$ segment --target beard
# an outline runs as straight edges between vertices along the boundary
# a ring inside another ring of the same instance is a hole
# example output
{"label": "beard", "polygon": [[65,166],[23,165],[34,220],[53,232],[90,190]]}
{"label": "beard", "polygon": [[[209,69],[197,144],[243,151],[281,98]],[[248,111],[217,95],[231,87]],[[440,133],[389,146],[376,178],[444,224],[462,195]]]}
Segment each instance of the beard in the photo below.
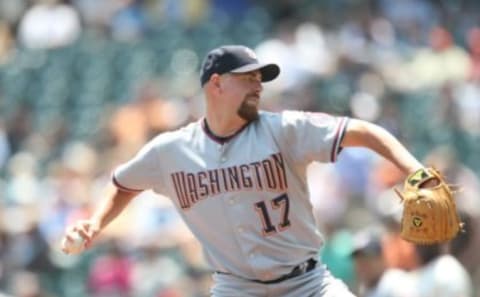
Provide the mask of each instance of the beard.
{"label": "beard", "polygon": [[250,122],[258,119],[259,117],[258,108],[256,102],[252,102],[250,99],[258,101],[259,97],[258,95],[248,94],[242,102],[237,111],[237,113],[240,117],[248,122]]}

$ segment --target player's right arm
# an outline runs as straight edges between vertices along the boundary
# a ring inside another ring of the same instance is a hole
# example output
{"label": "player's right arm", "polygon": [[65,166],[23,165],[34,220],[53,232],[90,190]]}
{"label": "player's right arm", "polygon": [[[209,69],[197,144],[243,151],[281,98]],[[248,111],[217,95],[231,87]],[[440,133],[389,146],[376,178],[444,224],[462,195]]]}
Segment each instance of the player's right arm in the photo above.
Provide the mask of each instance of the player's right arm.
{"label": "player's right arm", "polygon": [[107,193],[104,200],[99,204],[99,206],[94,213],[91,218],[91,220],[97,228],[97,233],[104,229],[108,225],[120,214],[134,197],[138,195],[139,192],[126,191],[119,188],[112,183],[107,186]]}
{"label": "player's right arm", "polygon": [[[93,215],[88,220],[80,220],[73,225],[68,227],[64,239],[73,243],[76,232],[85,240],[85,247],[91,246],[92,242],[99,233],[122,212],[132,199],[144,190],[152,189],[155,184],[159,184],[161,171],[158,165],[158,155],[162,155],[157,152],[155,140],[147,144],[130,160],[116,168],[112,176],[112,180],[106,188],[106,192],[103,198],[94,211]],[[61,248],[67,253],[66,246]]]}
{"label": "player's right arm", "polygon": [[[84,240],[85,247],[88,248],[101,231],[113,221],[125,208],[134,197],[138,195],[139,192],[125,191],[119,188],[112,183],[109,183],[106,190],[107,193],[90,218],[86,220],[80,220],[68,227],[64,236],[65,240],[73,240],[75,237],[74,233],[78,233]],[[66,247],[62,247],[63,252],[67,252]]]}

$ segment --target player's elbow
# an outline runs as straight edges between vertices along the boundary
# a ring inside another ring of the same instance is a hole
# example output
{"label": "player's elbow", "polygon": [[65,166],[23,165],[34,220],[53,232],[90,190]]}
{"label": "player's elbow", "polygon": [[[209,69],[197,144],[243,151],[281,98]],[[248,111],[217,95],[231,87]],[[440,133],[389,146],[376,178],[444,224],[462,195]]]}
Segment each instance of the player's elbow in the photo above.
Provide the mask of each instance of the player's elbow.
{"label": "player's elbow", "polygon": [[380,130],[384,130],[384,129],[376,125],[363,120],[355,119],[350,119],[343,138],[342,143],[342,147],[353,147],[364,146],[368,147],[370,142],[372,138],[376,138],[379,133],[384,133]]}

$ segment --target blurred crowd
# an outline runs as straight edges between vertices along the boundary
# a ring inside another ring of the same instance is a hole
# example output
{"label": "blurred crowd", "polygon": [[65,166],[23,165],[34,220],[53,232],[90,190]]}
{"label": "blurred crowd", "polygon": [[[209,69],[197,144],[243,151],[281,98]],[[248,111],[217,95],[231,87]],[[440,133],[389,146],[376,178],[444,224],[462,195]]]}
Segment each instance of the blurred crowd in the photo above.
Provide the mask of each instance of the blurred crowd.
{"label": "blurred crowd", "polygon": [[[480,2],[473,0],[444,1],[398,0],[276,0],[260,1],[238,0],[0,0],[0,296],[30,297],[51,296],[115,296],[196,297],[207,296],[211,279],[198,244],[184,225],[168,199],[149,192],[142,193],[119,219],[110,226],[91,250],[79,256],[66,256],[59,251],[59,240],[67,223],[87,216],[98,201],[114,167],[131,157],[146,141],[158,133],[176,128],[199,118],[204,110],[197,70],[202,58],[209,49],[222,44],[240,43],[254,48],[260,59],[278,63],[283,70],[278,80],[265,85],[262,107],[269,110],[298,109],[346,115],[378,123],[396,136],[426,165],[433,165],[445,174],[449,182],[462,188],[455,196],[467,229],[447,246],[416,247],[401,240],[397,234],[402,206],[392,190],[404,177],[393,165],[362,149],[344,150],[336,164],[312,164],[308,174],[315,214],[327,242],[319,255],[336,276],[340,277],[360,296],[402,296],[407,297],[480,296],[480,180]],[[413,288],[411,292],[399,292],[400,287]],[[376,288],[383,294],[366,295]]]}

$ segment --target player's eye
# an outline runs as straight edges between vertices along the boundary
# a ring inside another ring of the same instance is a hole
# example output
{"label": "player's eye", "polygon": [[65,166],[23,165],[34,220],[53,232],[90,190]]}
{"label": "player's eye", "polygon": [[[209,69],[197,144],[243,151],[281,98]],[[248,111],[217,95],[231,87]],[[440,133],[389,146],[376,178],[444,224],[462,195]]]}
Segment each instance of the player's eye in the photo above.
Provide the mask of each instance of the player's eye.
{"label": "player's eye", "polygon": [[251,73],[250,75],[249,73],[248,80],[251,82],[260,82],[261,80],[261,75],[256,73]]}

